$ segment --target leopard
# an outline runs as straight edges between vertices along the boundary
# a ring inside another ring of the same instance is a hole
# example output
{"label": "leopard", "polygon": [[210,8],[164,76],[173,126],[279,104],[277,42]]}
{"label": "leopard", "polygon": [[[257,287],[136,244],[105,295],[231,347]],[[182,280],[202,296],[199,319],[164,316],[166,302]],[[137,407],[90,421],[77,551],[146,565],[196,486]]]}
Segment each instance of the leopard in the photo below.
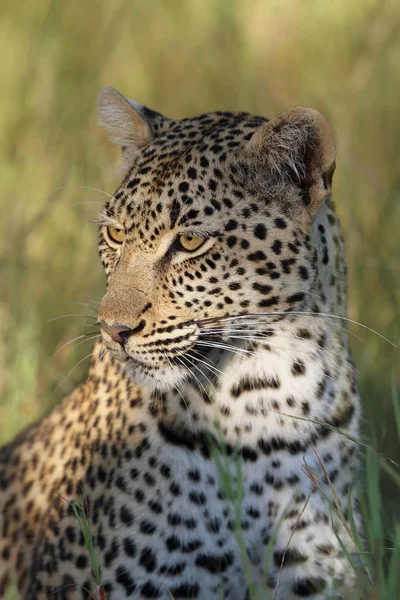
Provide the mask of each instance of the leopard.
{"label": "leopard", "polygon": [[[0,596],[14,576],[21,599],[67,598],[245,600],[256,598],[297,599],[350,598],[357,581],[346,556],[353,551],[350,521],[362,532],[362,522],[355,484],[363,470],[358,441],[361,416],[357,374],[350,352],[347,312],[347,272],[342,234],[331,195],[337,145],[331,125],[318,111],[305,107],[290,108],[271,119],[242,112],[216,111],[176,121],[127,98],[110,86],[99,92],[99,121],[122,154],[122,183],[105,205],[98,219],[100,257],[108,280],[96,317],[100,337],[94,346],[87,380],[39,422],[29,427],[0,451]],[[75,515],[80,504],[88,523],[100,581],[95,580],[85,535]]]}

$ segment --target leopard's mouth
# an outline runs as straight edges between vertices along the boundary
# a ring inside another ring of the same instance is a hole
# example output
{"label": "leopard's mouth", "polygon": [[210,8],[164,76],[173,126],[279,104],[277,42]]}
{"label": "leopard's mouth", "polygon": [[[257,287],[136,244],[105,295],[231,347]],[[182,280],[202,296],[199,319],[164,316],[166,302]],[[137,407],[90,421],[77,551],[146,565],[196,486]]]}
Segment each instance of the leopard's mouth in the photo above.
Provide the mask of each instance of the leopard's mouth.
{"label": "leopard's mouth", "polygon": [[150,357],[149,361],[144,360],[140,348],[134,350],[115,344],[106,343],[107,347],[115,358],[124,365],[124,371],[129,378],[133,379],[135,383],[160,391],[164,392],[175,387],[182,382],[193,379],[204,384],[215,378],[215,370],[222,351],[215,348],[209,338],[200,334],[195,337],[187,338],[186,343],[171,347],[163,347],[159,343],[157,350],[149,351],[144,355]]}

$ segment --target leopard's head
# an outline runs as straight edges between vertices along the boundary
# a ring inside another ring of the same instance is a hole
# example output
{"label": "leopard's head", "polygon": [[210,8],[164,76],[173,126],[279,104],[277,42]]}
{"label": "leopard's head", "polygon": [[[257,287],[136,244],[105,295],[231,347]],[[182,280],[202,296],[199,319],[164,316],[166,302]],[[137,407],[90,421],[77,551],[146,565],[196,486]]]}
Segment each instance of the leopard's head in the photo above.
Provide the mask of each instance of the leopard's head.
{"label": "leopard's head", "polygon": [[310,234],[314,219],[324,199],[329,195],[334,168],[335,146],[329,125],[317,111],[301,107],[290,109],[271,120],[242,113],[217,112],[175,121],[127,99],[112,88],[105,88],[99,95],[100,117],[112,140],[122,147],[124,181],[108,202],[100,218],[99,252],[108,277],[107,289],[99,308],[98,318],[104,343],[116,357],[123,361],[137,382],[165,390],[188,376],[195,356],[198,370],[203,357],[220,345],[220,353],[229,334],[232,343],[241,344],[240,335],[233,336],[232,332],[255,328],[250,315],[256,315],[258,330],[266,331],[276,321],[313,304],[311,290],[317,274],[315,253]]}

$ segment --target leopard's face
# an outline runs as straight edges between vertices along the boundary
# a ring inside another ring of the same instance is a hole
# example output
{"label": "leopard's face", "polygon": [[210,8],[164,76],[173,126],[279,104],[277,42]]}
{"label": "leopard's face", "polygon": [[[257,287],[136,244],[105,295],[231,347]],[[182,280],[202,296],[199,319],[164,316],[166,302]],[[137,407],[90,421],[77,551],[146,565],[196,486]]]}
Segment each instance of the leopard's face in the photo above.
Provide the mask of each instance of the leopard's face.
{"label": "leopard's face", "polygon": [[314,254],[309,235],[312,219],[309,214],[313,201],[313,181],[300,185],[293,173],[286,179],[272,169],[260,174],[256,156],[259,133],[272,123],[246,114],[212,113],[198,118],[175,122],[165,121],[146,145],[136,153],[123,184],[106,206],[101,218],[99,252],[108,277],[107,289],[98,311],[104,345],[127,366],[127,371],[138,381],[163,390],[175,385],[199,368],[212,350],[210,346],[223,348],[229,335],[229,344],[243,344],[240,333],[243,329],[267,332],[272,323],[312,302],[308,294],[316,273]]}

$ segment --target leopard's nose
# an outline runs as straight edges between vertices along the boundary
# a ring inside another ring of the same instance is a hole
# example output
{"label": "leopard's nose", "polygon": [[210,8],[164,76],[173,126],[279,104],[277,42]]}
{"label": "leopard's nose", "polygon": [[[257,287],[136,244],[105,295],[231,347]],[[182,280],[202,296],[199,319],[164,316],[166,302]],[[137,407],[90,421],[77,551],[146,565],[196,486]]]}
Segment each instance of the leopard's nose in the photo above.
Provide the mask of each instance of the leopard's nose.
{"label": "leopard's nose", "polygon": [[101,329],[106,333],[116,342],[123,345],[129,337],[138,333],[144,329],[145,325],[145,321],[142,319],[134,328],[126,327],[128,326],[118,324],[110,325],[103,323],[99,323]]}

